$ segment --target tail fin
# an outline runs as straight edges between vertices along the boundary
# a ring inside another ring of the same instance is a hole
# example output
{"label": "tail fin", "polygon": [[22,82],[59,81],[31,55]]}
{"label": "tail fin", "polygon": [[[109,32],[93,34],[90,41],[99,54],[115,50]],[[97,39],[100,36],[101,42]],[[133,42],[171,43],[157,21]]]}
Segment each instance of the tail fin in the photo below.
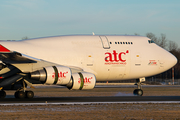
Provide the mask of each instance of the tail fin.
{"label": "tail fin", "polygon": [[3,46],[1,44],[0,47],[0,52],[4,52],[9,53],[11,51],[9,50]]}

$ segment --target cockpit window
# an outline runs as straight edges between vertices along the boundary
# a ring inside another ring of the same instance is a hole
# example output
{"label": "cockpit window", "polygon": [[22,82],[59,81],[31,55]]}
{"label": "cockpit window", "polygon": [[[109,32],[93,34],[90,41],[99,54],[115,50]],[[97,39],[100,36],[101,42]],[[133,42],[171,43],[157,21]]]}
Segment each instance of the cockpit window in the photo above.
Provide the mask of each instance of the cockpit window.
{"label": "cockpit window", "polygon": [[152,40],[148,40],[149,43],[156,43]]}

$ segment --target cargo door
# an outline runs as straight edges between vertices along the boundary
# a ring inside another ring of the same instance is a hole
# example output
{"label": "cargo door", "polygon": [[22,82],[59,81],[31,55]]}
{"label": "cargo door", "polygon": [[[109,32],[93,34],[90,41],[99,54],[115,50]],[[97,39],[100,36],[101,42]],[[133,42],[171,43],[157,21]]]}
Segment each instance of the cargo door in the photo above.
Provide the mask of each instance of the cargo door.
{"label": "cargo door", "polygon": [[125,73],[125,66],[121,65],[112,65],[109,70],[111,71],[109,71],[109,75],[108,79],[113,80],[119,80],[124,77]]}
{"label": "cargo door", "polygon": [[110,49],[110,47],[109,42],[106,36],[99,36],[101,40],[103,48],[106,49]]}

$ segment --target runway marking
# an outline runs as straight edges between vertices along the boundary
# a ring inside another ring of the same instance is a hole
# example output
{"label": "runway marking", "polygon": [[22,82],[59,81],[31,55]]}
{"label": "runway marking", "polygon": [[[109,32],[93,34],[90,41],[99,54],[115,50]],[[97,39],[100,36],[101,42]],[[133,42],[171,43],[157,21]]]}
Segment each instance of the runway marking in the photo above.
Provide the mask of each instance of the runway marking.
{"label": "runway marking", "polygon": [[40,105],[42,106],[47,105],[91,105],[106,104],[180,104],[180,101],[143,101],[135,102],[137,101],[125,102],[61,102],[51,103],[53,102],[48,103],[48,101],[45,101],[45,103],[10,103],[0,104],[0,106],[25,106]]}

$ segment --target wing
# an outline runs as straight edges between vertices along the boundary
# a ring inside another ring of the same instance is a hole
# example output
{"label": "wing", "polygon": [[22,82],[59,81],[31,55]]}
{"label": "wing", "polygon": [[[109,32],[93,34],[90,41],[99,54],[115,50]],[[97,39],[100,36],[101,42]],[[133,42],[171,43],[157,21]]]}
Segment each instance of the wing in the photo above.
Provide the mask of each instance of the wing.
{"label": "wing", "polygon": [[4,63],[12,64],[19,63],[36,63],[37,61],[37,59],[32,59],[32,58],[17,52],[12,52],[8,53],[0,53],[0,60]]}
{"label": "wing", "polygon": [[0,60],[4,63],[12,64],[17,63],[36,63],[36,62],[40,60],[20,53],[13,51],[8,50],[8,49],[1,45],[0,46]]}

